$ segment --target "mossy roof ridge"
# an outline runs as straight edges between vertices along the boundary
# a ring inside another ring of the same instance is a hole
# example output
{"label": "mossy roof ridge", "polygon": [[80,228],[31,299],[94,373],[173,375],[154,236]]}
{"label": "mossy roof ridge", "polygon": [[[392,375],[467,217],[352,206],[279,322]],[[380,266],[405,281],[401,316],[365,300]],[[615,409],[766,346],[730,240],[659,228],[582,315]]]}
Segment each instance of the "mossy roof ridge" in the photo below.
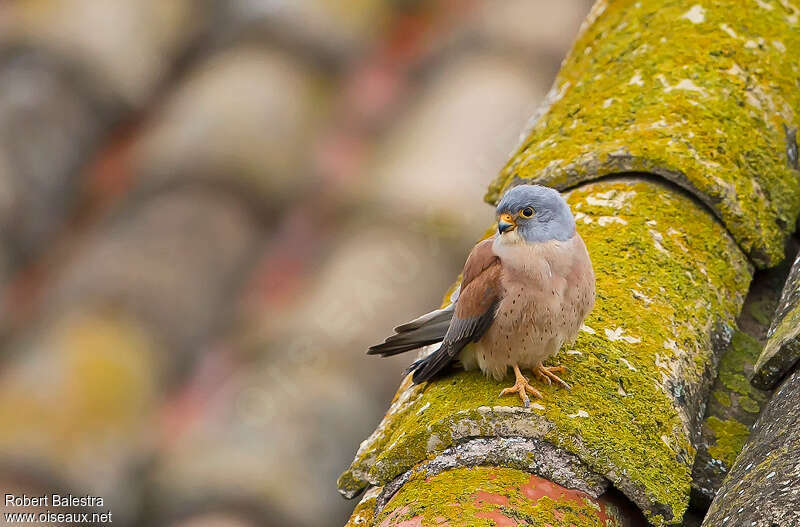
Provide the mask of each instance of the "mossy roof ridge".
{"label": "mossy roof ridge", "polygon": [[562,189],[609,174],[644,172],[662,176],[688,189],[716,212],[741,247],[759,267],[771,267],[782,260],[785,239],[793,230],[800,206],[800,179],[787,156],[787,136],[783,125],[796,129],[800,104],[800,26],[797,8],[785,1],[698,0],[620,1],[608,2],[598,1],[554,84],[545,109],[540,111],[516,153],[489,188],[486,199],[494,204],[505,189],[517,179],[532,180]]}
{"label": "mossy roof ridge", "polygon": [[571,525],[575,527],[620,527],[622,523],[620,512],[610,500],[593,498],[583,492],[561,488],[548,481],[519,470],[500,467],[473,467],[453,469],[431,477],[410,480],[376,517],[374,525],[389,526],[429,526],[448,525],[452,527],[491,527],[499,525],[561,526]]}
{"label": "mossy roof ridge", "polygon": [[475,437],[533,437],[547,440],[579,458],[591,470],[606,477],[642,509],[653,524],[677,524],[688,504],[691,470],[695,452],[691,439],[699,432],[701,401],[705,398],[719,334],[729,334],[749,286],[752,271],[743,254],[721,224],[707,210],[682,192],[654,181],[623,177],[591,183],[570,192],[567,199],[576,215],[578,229],[587,244],[597,276],[597,302],[573,348],[562,351],[557,360],[568,368],[567,381],[573,384],[571,392],[552,386],[539,386],[547,398],[524,410],[517,400],[497,398],[502,385],[475,372],[458,371],[427,384],[411,387],[407,378],[380,427],[361,446],[352,466],[339,479],[340,492],[352,496],[369,483],[381,486],[459,442]]}
{"label": "mossy roof ridge", "polygon": [[372,527],[374,524],[374,518],[377,499],[383,489],[380,487],[373,487],[366,492],[354,510],[345,527]]}

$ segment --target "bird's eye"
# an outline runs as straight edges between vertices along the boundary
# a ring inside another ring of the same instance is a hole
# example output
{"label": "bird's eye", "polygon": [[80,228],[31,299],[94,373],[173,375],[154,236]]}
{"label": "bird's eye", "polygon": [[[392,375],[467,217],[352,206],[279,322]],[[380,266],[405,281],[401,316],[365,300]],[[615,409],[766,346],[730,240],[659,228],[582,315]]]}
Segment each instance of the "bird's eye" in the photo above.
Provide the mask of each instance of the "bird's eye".
{"label": "bird's eye", "polygon": [[534,210],[530,207],[525,207],[520,211],[520,215],[525,218],[531,218],[534,214]]}

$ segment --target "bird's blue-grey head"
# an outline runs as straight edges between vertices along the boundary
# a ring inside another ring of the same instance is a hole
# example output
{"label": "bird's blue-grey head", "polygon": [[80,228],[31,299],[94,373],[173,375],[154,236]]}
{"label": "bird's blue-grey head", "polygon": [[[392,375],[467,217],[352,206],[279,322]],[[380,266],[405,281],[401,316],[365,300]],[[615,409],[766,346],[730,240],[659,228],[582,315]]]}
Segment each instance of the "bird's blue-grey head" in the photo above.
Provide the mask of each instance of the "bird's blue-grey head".
{"label": "bird's blue-grey head", "polygon": [[567,241],[575,234],[575,220],[566,202],[559,192],[546,186],[525,184],[516,186],[507,191],[497,206],[499,236],[503,237],[516,234],[526,242]]}

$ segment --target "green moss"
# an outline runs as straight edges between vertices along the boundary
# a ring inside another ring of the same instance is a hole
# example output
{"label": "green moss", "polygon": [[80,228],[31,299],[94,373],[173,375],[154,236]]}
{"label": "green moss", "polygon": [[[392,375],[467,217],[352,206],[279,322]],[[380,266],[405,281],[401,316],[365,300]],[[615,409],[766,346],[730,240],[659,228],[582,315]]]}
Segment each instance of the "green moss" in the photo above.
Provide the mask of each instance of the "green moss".
{"label": "green moss", "polygon": [[770,298],[766,298],[759,301],[752,302],[747,306],[747,310],[754,320],[756,320],[761,325],[767,327],[770,325],[774,309],[774,301]]}
{"label": "green moss", "polygon": [[754,388],[747,379],[761,351],[761,345],[751,336],[741,331],[735,331],[730,345],[721,358],[718,373],[719,380],[725,389],[740,396],[738,400],[740,405],[752,407],[748,401],[758,404],[766,401],[764,393]]}
{"label": "green moss", "polygon": [[382,484],[466,437],[501,435],[544,438],[581,458],[591,469],[612,479],[615,484],[646,497],[638,501],[653,522],[660,513],[672,523],[680,520],[687,504],[694,451],[686,434],[689,418],[682,416],[672,396],[679,383],[699,383],[712,360],[712,328],[733,324],[751,277],[745,258],[720,224],[692,199],[661,184],[639,180],[606,180],[572,191],[567,199],[578,217],[578,229],[587,244],[597,276],[596,307],[586,321],[589,331],[580,333],[571,353],[560,353],[557,361],[568,367],[567,381],[573,385],[571,392],[552,386],[538,386],[547,399],[539,402],[543,409],[522,410],[516,397],[497,398],[503,385],[474,372],[457,371],[426,385],[403,389],[376,435],[364,447],[349,472]]}
{"label": "green moss", "polygon": [[716,459],[723,462],[728,468],[732,467],[735,460],[749,436],[749,428],[745,425],[734,420],[722,420],[714,416],[706,420],[709,427],[714,433],[716,440],[714,445],[710,446],[708,450],[711,455]]}
{"label": "green moss", "polygon": [[728,448],[725,442],[718,444],[718,436],[713,428],[712,424],[719,429],[719,423],[737,423],[737,428],[745,430],[752,426],[762,405],[766,404],[769,394],[756,389],[746,380],[752,373],[753,364],[759,354],[760,346],[759,342],[746,333],[737,330],[733,335],[730,344],[721,356],[713,391],[714,398],[710,400],[703,426],[698,455],[694,469],[694,490],[705,498],[711,499],[731,468],[729,464],[720,463],[720,452],[725,452]]}
{"label": "green moss", "polygon": [[731,407],[731,398],[728,392],[720,390],[715,390],[713,393],[714,398],[722,405],[725,407]]}
{"label": "green moss", "polygon": [[553,87],[560,97],[539,121],[488,191],[487,200],[494,203],[515,178],[532,179],[561,188],[612,173],[645,172],[662,175],[692,190],[714,209],[742,248],[762,267],[774,266],[784,258],[784,240],[793,230],[800,205],[800,182],[795,171],[787,167],[783,124],[797,126],[795,110],[800,107],[796,62],[800,52],[800,32],[793,28],[783,8],[770,10],[737,0],[704,0],[703,22],[694,23],[685,16],[696,0],[666,0],[659,2],[624,0],[598,3],[594,10],[603,14],[581,35],[566,60]]}
{"label": "green moss", "polygon": [[739,397],[739,404],[743,410],[747,412],[756,414],[760,412],[760,406],[758,402],[751,398],[747,396]]}
{"label": "green moss", "polygon": [[363,481],[355,477],[355,475],[350,471],[346,471],[337,479],[337,486],[340,491],[347,494],[350,497],[357,495],[365,486]]}
{"label": "green moss", "polygon": [[736,393],[745,394],[747,393],[749,387],[749,383],[745,377],[738,373],[724,372],[720,370],[720,378],[725,387]]}
{"label": "green moss", "polygon": [[406,483],[390,501],[376,519],[376,525],[390,517],[393,524],[417,518],[423,526],[439,525],[445,522],[453,527],[494,527],[498,516],[522,525],[573,525],[577,527],[610,527],[617,525],[615,514],[602,504],[579,492],[565,490],[561,493],[554,487],[544,483],[539,487],[535,476],[518,470],[492,467],[474,467],[453,469],[429,478],[415,478]]}

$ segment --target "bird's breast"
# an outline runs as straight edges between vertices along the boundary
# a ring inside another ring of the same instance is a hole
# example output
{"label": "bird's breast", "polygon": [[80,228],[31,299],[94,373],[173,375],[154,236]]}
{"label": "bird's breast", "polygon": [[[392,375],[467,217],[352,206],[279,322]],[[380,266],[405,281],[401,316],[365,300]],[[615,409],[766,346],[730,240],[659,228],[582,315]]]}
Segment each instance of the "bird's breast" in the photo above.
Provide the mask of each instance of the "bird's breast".
{"label": "bird's breast", "polygon": [[574,238],[564,242],[556,241],[533,243],[520,243],[507,245],[497,244],[493,247],[496,255],[501,259],[504,281],[508,284],[519,282],[529,286],[535,286],[546,288],[555,278],[568,276],[574,267],[577,246]]}
{"label": "bird's breast", "polygon": [[586,248],[577,236],[565,242],[549,242],[533,244],[516,244],[506,247],[495,247],[495,252],[501,260],[502,297],[496,311],[494,321],[477,348],[476,363],[483,371],[500,378],[508,366],[515,364],[525,367],[531,367],[557,352],[563,343],[574,339],[585,316],[592,308],[594,297],[594,277]]}

